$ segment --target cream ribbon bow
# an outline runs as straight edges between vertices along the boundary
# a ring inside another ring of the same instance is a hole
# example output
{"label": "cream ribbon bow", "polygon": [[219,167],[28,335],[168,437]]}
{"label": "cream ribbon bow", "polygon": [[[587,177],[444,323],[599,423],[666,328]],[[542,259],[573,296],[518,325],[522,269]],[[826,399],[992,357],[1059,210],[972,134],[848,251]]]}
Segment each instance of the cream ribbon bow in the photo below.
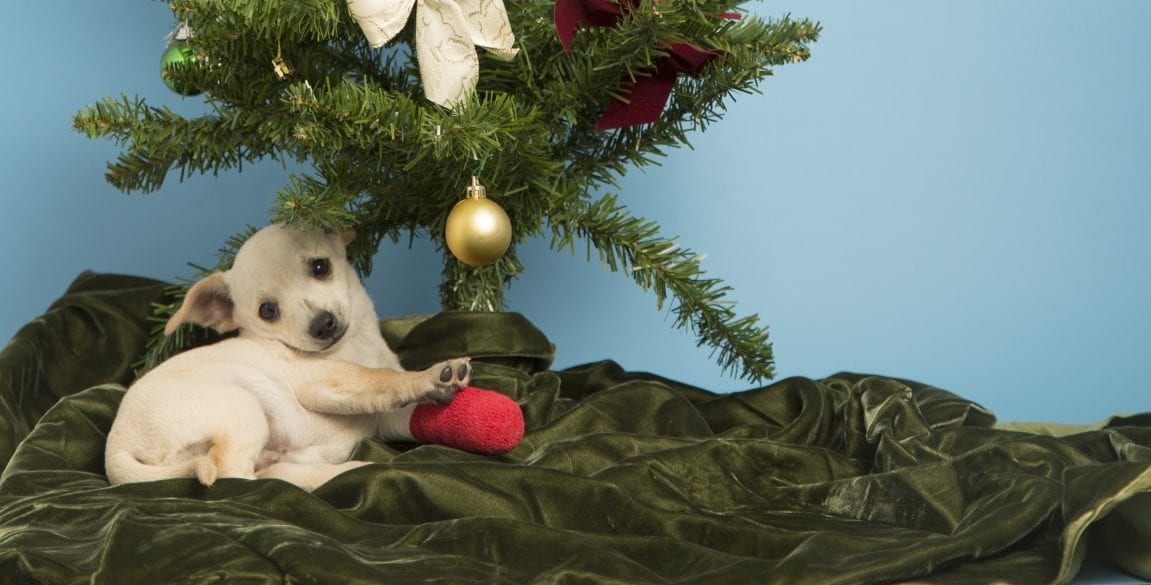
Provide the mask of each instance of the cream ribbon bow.
{"label": "cream ribbon bow", "polygon": [[475,46],[483,47],[501,59],[511,60],[519,50],[512,47],[515,38],[502,0],[347,0],[349,10],[358,23],[372,47],[380,47],[396,36],[405,25],[414,5],[416,13],[415,45],[425,96],[435,103],[451,108],[475,88],[479,72],[479,64]]}

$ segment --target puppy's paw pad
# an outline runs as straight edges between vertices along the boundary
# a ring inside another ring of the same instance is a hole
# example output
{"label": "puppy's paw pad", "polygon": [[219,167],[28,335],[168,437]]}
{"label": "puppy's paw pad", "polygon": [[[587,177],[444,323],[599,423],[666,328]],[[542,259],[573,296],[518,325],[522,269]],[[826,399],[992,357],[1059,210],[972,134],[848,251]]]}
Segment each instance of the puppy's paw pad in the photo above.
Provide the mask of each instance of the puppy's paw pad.
{"label": "puppy's paw pad", "polygon": [[448,383],[452,380],[454,373],[451,366],[446,365],[442,368],[439,379],[443,383]]}
{"label": "puppy's paw pad", "polygon": [[434,365],[427,371],[435,377],[432,385],[423,398],[439,404],[445,404],[451,401],[457,391],[470,383],[471,368],[469,358],[457,358]]}
{"label": "puppy's paw pad", "polygon": [[438,371],[438,380],[440,384],[452,385],[458,387],[466,386],[469,382],[471,373],[470,358],[458,358],[443,362],[432,367],[432,371]]}

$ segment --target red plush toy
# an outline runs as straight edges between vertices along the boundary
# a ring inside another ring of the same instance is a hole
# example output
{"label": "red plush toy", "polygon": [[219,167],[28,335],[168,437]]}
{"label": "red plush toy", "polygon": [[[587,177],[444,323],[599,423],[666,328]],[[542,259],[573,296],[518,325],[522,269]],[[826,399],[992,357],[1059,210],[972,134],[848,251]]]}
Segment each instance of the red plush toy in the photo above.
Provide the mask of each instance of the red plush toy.
{"label": "red plush toy", "polygon": [[494,391],[467,387],[460,390],[447,405],[421,404],[415,408],[409,422],[410,435],[418,442],[439,444],[475,453],[488,455],[503,454],[512,451],[523,437],[524,429],[523,415],[518,404],[507,396]]}

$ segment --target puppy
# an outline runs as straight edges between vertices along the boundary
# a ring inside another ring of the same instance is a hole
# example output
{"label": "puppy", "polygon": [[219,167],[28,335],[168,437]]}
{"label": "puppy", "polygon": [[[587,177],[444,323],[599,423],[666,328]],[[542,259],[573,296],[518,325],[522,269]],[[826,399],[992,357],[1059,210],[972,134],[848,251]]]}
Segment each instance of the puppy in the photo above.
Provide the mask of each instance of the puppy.
{"label": "puppy", "polygon": [[471,378],[468,358],[448,360],[421,371],[404,371],[381,335],[373,303],[346,258],[346,247],[352,235],[304,233],[273,224],[254,234],[239,250],[230,271],[214,273],[194,285],[164,329],[167,335],[187,321],[225,332],[238,329],[238,336],[176,355],[143,376],[128,389],[109,434],[106,449],[106,473],[113,484],[192,476],[210,487],[218,477],[279,478],[311,491],[335,475],[367,463],[348,460],[353,449],[365,437],[382,434],[391,438],[404,437],[411,410],[420,402],[447,403]]}

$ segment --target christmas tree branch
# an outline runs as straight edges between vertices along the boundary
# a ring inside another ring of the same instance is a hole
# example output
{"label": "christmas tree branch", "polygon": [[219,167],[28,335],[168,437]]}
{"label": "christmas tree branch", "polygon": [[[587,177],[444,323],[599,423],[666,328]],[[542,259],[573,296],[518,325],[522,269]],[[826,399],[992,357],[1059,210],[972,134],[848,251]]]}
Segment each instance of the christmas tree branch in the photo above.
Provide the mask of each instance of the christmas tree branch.
{"label": "christmas tree branch", "polygon": [[574,250],[574,240],[577,236],[586,240],[589,246],[596,249],[600,259],[610,270],[627,272],[643,289],[654,293],[658,307],[662,308],[669,294],[677,300],[673,309],[676,328],[691,327],[698,339],[698,344],[711,346],[718,363],[724,371],[738,371],[741,377],[751,380],[762,380],[772,377],[774,369],[772,352],[766,329],[759,326],[757,315],[737,318],[726,295],[731,289],[717,279],[705,278],[698,255],[661,236],[655,223],[629,215],[612,194],[567,213],[553,215],[551,225],[553,234],[552,248]]}
{"label": "christmas tree branch", "polygon": [[[307,162],[311,168],[295,175],[278,191],[271,219],[307,229],[328,230],[355,228],[359,235],[348,250],[354,266],[365,276],[382,240],[406,235],[432,238],[445,256],[440,296],[446,310],[503,310],[506,286],[523,270],[514,253],[516,244],[551,229],[554,248],[572,248],[574,238],[584,239],[610,269],[626,272],[643,288],[654,293],[658,307],[672,298],[676,327],[693,329],[702,345],[712,346],[722,367],[756,379],[772,375],[771,347],[756,317],[736,317],[723,282],[704,276],[698,256],[660,236],[654,223],[630,217],[614,197],[589,200],[635,167],[656,163],[669,149],[687,145],[689,134],[720,120],[731,97],[756,91],[775,66],[805,60],[820,31],[818,24],[788,16],[772,20],[732,15],[740,6],[735,0],[631,0],[620,4],[620,17],[577,28],[566,49],[557,36],[556,0],[504,0],[520,54],[505,62],[480,49],[475,91],[449,109],[423,97],[424,67],[412,56],[421,23],[414,17],[384,49],[371,48],[346,3],[329,0],[172,0],[173,14],[193,31],[185,43],[190,55],[163,72],[171,85],[204,92],[210,113],[190,120],[138,98],[106,99],[77,114],[74,127],[91,137],[111,139],[123,147],[120,157],[109,165],[108,180],[123,191],[157,191],[169,174],[217,173],[267,158]],[[474,174],[487,186],[488,197],[506,210],[512,222],[512,250],[493,265],[474,269],[449,255],[443,236],[446,217]],[[704,63],[679,72],[662,114],[653,122],[604,131],[595,129],[608,108],[627,102],[636,83],[650,77],[674,55],[677,44],[708,55]]]}
{"label": "christmas tree branch", "polygon": [[[804,60],[809,57],[809,45],[818,38],[819,26],[806,20],[794,21],[787,17],[772,22],[745,16],[738,20],[723,20],[714,15],[721,13],[718,4],[709,17],[700,17],[701,6],[690,12],[668,6],[660,9],[659,26],[655,27],[639,18],[624,19],[617,28],[582,31],[576,38],[589,37],[587,55],[574,53],[564,57],[577,61],[572,66],[574,83],[562,86],[583,95],[584,104],[601,104],[605,101],[602,71],[606,68],[595,63],[601,51],[622,49],[629,57],[614,64],[615,74],[627,81],[650,74],[654,61],[667,56],[667,45],[688,41],[700,48],[718,52],[719,57],[694,76],[681,75],[663,116],[653,124],[627,127],[607,132],[595,132],[593,127],[599,108],[582,109],[579,115],[567,114],[566,120],[575,119],[575,123],[561,129],[557,149],[568,162],[568,173],[589,178],[589,182],[600,186],[611,185],[630,168],[654,163],[669,148],[688,145],[688,132],[703,129],[723,116],[726,101],[732,94],[757,92],[759,83],[772,73],[772,66]],[[656,45],[654,49],[638,51],[629,42],[642,38],[642,31],[655,29],[664,33],[648,40]]]}
{"label": "christmas tree branch", "polygon": [[170,5],[175,15],[180,19],[190,22],[195,30],[210,33],[215,29],[231,34],[238,30],[244,30],[253,38],[260,41],[301,40],[324,41],[337,35],[342,31],[352,31],[344,3],[327,0],[294,0],[290,3],[279,0],[173,0]]}
{"label": "christmas tree branch", "polygon": [[259,130],[262,121],[260,117],[247,116],[234,111],[189,120],[165,108],[152,108],[142,100],[122,97],[118,100],[107,98],[77,114],[72,126],[92,138],[107,137],[127,146],[116,162],[108,165],[107,180],[122,191],[154,192],[161,187],[168,172],[173,168],[180,169],[180,180],[192,173],[216,173],[233,168],[242,169],[242,165],[270,156],[276,158],[279,152],[272,139]]}
{"label": "christmas tree branch", "polygon": [[337,148],[355,148],[365,161],[400,162],[402,170],[409,171],[428,162],[462,164],[480,160],[493,152],[539,160],[546,156],[547,146],[538,124],[538,114],[507,96],[496,96],[491,99],[473,101],[468,107],[452,111],[422,103],[405,94],[387,90],[367,81],[358,83],[345,82],[318,88],[302,83],[293,84],[285,90],[283,99],[295,125],[294,138],[309,152],[328,152]]}

